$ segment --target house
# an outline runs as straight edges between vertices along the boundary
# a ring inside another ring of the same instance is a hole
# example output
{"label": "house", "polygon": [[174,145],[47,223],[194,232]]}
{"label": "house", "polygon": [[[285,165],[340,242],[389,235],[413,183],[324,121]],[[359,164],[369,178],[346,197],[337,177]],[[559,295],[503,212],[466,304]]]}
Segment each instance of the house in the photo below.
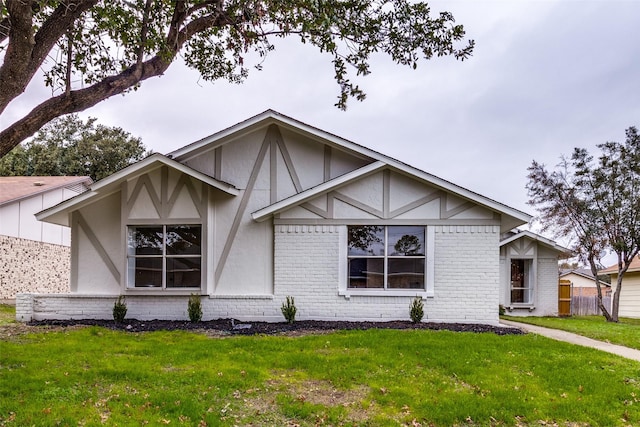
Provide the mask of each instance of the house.
{"label": "house", "polygon": [[[571,281],[572,291],[573,296],[591,296],[589,297],[597,296],[597,289],[595,283],[594,277],[589,269],[571,269],[561,270],[559,275],[560,279]],[[610,295],[611,291],[611,285],[608,283],[598,279],[598,281],[601,287],[602,295]]]}
{"label": "house", "polygon": [[[619,301],[619,310],[618,315],[621,317],[636,318],[640,318],[640,257],[636,256],[632,261],[627,271],[622,278],[622,286]],[[611,277],[611,288],[612,294],[615,294],[617,288],[618,270],[617,263],[599,272],[599,274],[609,274]]]}
{"label": "house", "polygon": [[[17,297],[17,320],[57,318],[111,318],[115,297],[125,294],[130,317],[141,319],[187,319],[187,298],[192,294],[201,295],[204,319],[223,318],[272,321],[283,321],[280,309],[287,295],[295,298],[299,319],[384,320],[409,319],[409,304],[415,296],[425,300],[425,321],[498,323],[498,305],[507,291],[500,289],[502,275],[501,236],[532,219],[527,214],[374,151],[271,110],[165,155],[155,154],[92,185],[90,191],[38,213],[39,220],[72,228],[71,287],[68,295],[26,294]],[[543,271],[552,255],[544,241],[532,258]],[[542,294],[534,283],[526,309],[539,310]],[[514,239],[505,244],[511,247],[520,244]],[[506,254],[504,262],[516,257]],[[553,280],[557,285],[557,266]]]}
{"label": "house", "polygon": [[17,293],[32,292],[50,293],[69,291],[70,246],[70,228],[59,225],[36,221],[35,214],[87,190],[92,181],[89,177],[49,176],[18,176],[16,177],[0,177],[0,299],[13,299]]}
{"label": "house", "polygon": [[570,256],[571,251],[550,240],[529,231],[515,230],[504,234],[500,242],[500,280],[501,284],[500,303],[506,310],[508,315],[521,316],[558,316],[558,258],[562,256]]}

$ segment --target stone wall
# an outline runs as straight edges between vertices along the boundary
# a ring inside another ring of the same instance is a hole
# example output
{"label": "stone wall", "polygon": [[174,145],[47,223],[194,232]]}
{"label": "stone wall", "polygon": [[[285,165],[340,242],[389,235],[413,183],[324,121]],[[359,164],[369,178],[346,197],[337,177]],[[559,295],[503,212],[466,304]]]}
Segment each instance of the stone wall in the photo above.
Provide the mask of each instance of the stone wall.
{"label": "stone wall", "polygon": [[70,257],[70,247],[0,235],[0,299],[14,299],[18,293],[69,293]]}

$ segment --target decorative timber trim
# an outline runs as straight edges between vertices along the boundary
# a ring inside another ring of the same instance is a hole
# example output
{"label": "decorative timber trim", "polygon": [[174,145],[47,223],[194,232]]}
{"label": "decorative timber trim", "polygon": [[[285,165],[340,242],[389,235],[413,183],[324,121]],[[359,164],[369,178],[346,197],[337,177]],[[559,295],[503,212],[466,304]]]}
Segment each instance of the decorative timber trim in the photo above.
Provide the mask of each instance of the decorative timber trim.
{"label": "decorative timber trim", "polygon": [[97,252],[107,268],[108,268],[117,283],[120,283],[120,273],[106,251],[93,231],[87,222],[79,211],[74,213],[74,217],[77,222],[79,228],[85,233],[91,244]]}
{"label": "decorative timber trim", "polygon": [[[243,195],[228,234],[214,273],[214,283],[217,284],[221,277],[225,265],[238,231],[242,219],[244,215],[254,188],[256,181],[270,145],[271,140],[274,136],[272,125],[269,129],[262,143],[261,147],[254,164]],[[276,130],[279,136],[279,131]]]}
{"label": "decorative timber trim", "polygon": [[446,206],[448,198],[448,194],[441,190],[437,190],[429,194],[396,209],[390,211],[390,196],[391,192],[390,175],[390,171],[386,169],[383,173],[383,206],[382,210],[377,209],[335,190],[327,193],[327,211],[308,202],[302,203],[300,206],[325,219],[334,219],[334,201],[339,200],[365,212],[375,216],[381,219],[393,219],[401,215],[428,203],[435,200],[440,200],[440,219],[450,219],[463,212],[476,206],[473,202],[464,202],[460,205],[452,209],[447,210]]}

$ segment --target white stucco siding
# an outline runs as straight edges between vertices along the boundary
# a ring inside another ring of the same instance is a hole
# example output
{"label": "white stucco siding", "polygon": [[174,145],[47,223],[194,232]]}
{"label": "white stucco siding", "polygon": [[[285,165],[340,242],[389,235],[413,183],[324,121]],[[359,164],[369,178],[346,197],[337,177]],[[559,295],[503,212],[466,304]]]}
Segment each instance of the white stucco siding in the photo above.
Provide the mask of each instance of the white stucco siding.
{"label": "white stucco siding", "polygon": [[121,203],[120,193],[118,192],[81,209],[74,214],[73,227],[74,242],[72,248],[72,258],[71,291],[83,294],[120,294],[122,290],[120,285],[122,276],[124,272],[124,248],[122,240],[121,217]]}
{"label": "white stucco siding", "polygon": [[[264,129],[222,146],[220,150],[221,156],[220,162],[221,170],[219,176],[222,181],[230,183],[239,189],[245,189],[250,178],[257,157],[259,153],[266,133],[266,129]],[[268,180],[262,180],[257,183],[257,188],[268,188]]]}
{"label": "white stucco siding", "polygon": [[[302,188],[307,189],[315,186],[325,181],[324,171],[325,153],[325,146],[311,139],[305,137],[301,135],[285,129],[281,129],[284,148],[296,169]],[[282,146],[280,151],[282,153]]]}
{"label": "white stucco siding", "polygon": [[244,213],[239,218],[239,223],[234,233],[234,221],[238,211],[238,203],[233,203],[228,215],[216,215],[216,223],[214,232],[216,241],[214,275],[217,279],[213,294],[218,295],[256,295],[273,294],[273,234],[271,221],[257,223],[251,219],[250,212],[263,206],[269,201],[269,192],[265,190],[253,190]]}
{"label": "white stucco siding", "polygon": [[183,163],[189,167],[205,174],[212,177],[216,177],[216,149],[210,149],[195,156],[184,161]]}
{"label": "white stucco siding", "polygon": [[372,161],[365,159],[353,156],[346,152],[338,149],[332,148],[330,154],[330,159],[329,178],[332,179],[364,166]]}
{"label": "white stucco siding", "polygon": [[383,173],[376,173],[378,174],[363,178],[351,184],[340,189],[339,193],[347,198],[355,200],[377,211],[382,212],[384,208],[383,203],[383,195],[385,194]]}

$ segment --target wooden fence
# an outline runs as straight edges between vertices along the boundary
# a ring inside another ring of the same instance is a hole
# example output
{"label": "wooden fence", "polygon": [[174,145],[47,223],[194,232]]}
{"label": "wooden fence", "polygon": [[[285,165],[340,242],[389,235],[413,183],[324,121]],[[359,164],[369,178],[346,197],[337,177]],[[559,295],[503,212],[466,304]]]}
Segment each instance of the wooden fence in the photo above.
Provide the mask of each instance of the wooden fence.
{"label": "wooden fence", "polygon": [[[571,300],[571,315],[600,315],[602,314],[597,304],[597,296],[593,296],[577,295],[573,294]],[[611,296],[603,296],[603,303],[605,307],[610,307],[611,303]]]}

